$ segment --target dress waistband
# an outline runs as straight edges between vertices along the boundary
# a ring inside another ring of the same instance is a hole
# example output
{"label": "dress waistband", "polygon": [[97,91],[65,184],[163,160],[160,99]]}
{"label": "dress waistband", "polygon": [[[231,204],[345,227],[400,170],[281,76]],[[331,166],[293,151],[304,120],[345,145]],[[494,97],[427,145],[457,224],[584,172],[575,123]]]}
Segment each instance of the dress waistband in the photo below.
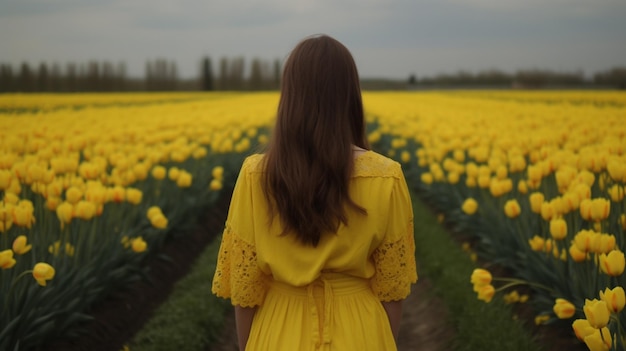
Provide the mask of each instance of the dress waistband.
{"label": "dress waistband", "polygon": [[[305,286],[299,287],[275,281],[270,282],[270,288],[282,291],[291,295],[306,296],[308,308],[312,319],[312,334],[316,349],[329,349],[331,341],[333,297],[352,294],[359,291],[370,289],[370,283],[369,279],[358,278],[339,273],[322,273],[320,277],[313,282]],[[321,317],[318,308],[318,300],[323,297],[323,307],[321,302],[319,308],[323,308],[323,314]]]}

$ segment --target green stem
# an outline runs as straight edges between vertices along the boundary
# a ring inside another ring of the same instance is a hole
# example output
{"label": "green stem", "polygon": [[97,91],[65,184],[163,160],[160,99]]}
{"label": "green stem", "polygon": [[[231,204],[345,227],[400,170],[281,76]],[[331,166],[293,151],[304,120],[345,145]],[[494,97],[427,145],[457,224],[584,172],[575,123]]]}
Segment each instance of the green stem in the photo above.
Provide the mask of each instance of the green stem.
{"label": "green stem", "polygon": [[509,287],[517,285],[526,285],[543,289],[550,292],[553,292],[553,290],[541,284],[526,281],[518,279],[510,278],[493,278],[493,281],[495,281],[510,282],[495,290],[499,291],[503,290]]}

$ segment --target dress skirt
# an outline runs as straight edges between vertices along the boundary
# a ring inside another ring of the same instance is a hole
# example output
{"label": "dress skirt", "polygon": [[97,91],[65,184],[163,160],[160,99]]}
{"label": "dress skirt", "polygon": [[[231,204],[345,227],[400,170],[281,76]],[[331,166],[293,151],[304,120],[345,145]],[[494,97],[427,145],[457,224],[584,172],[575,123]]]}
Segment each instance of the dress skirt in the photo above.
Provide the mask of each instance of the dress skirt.
{"label": "dress skirt", "polygon": [[269,350],[276,351],[328,351],[332,350],[341,351],[358,350],[369,351],[393,351],[397,349],[388,318],[382,305],[371,289],[369,280],[333,273],[324,273],[316,281],[304,287],[297,287],[274,281],[270,282],[264,302],[257,310],[254,317],[246,350],[251,351]]}

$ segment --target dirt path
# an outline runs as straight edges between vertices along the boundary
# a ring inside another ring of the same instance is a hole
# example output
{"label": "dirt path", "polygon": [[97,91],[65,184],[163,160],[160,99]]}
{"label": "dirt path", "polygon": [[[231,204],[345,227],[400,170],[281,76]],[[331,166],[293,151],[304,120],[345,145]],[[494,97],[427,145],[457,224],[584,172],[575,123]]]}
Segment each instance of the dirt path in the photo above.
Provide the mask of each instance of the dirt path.
{"label": "dirt path", "polygon": [[[442,301],[435,297],[431,297],[429,291],[433,287],[429,280],[420,278],[417,284],[413,286],[412,292],[403,304],[403,318],[398,343],[398,351],[442,351],[447,349],[445,343],[452,335],[452,331],[446,327],[446,308]],[[229,313],[226,317],[222,336],[218,342],[210,347],[207,351],[238,351],[236,338],[234,317],[233,313]]]}

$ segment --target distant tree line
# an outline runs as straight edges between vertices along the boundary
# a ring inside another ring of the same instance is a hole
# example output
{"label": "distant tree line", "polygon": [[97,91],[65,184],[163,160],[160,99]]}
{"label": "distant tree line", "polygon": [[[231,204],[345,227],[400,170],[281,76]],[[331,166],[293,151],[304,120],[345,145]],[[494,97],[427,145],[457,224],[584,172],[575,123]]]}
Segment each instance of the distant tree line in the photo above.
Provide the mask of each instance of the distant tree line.
{"label": "distant tree line", "polygon": [[164,59],[148,60],[145,65],[144,78],[128,77],[126,63],[118,63],[91,61],[84,63],[68,63],[64,66],[54,63],[50,65],[44,62],[34,66],[24,61],[17,67],[7,64],[0,63],[0,92],[76,92],[170,91],[221,90],[274,90],[279,88],[281,65],[279,60],[270,62],[255,58],[250,61],[249,74],[246,74],[246,64],[243,57],[222,57],[219,62],[219,75],[214,73],[211,57],[204,57],[201,62],[199,77],[182,80],[178,75],[178,69],[175,62]]}
{"label": "distant tree line", "polygon": [[626,67],[616,67],[605,71],[595,73],[591,79],[586,79],[582,72],[557,72],[546,70],[521,70],[514,73],[508,73],[497,70],[490,70],[474,73],[462,71],[452,74],[441,74],[430,77],[424,77],[419,79],[414,75],[409,76],[408,83],[409,87],[479,87],[483,86],[490,87],[533,88],[563,87],[582,88],[604,87],[609,88],[626,89]]}
{"label": "distant tree line", "polygon": [[[176,62],[160,58],[146,61],[144,77],[129,77],[125,62],[116,63],[92,61],[81,63],[68,63],[63,66],[56,63],[50,65],[44,62],[34,66],[24,61],[17,67],[7,64],[0,63],[0,92],[88,92],[141,91],[204,91],[220,90],[245,91],[276,90],[280,87],[281,64],[280,60],[268,61],[254,57],[247,66],[244,57],[221,57],[216,68],[209,56],[201,59],[198,76],[190,79],[180,79]],[[453,88],[471,88],[475,87],[536,89],[541,88],[609,88],[626,89],[626,66],[613,68],[595,73],[591,79],[586,79],[582,72],[557,72],[546,70],[521,70],[514,73],[509,73],[497,70],[489,70],[476,73],[461,71],[455,73],[421,77],[410,75],[408,80],[380,79],[361,79],[362,88],[366,90]]]}

